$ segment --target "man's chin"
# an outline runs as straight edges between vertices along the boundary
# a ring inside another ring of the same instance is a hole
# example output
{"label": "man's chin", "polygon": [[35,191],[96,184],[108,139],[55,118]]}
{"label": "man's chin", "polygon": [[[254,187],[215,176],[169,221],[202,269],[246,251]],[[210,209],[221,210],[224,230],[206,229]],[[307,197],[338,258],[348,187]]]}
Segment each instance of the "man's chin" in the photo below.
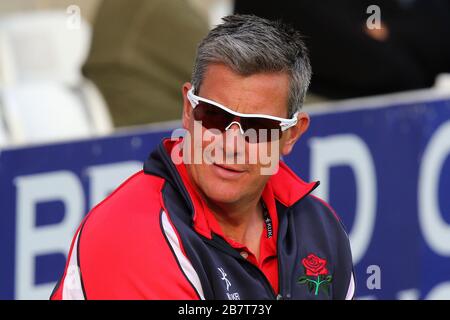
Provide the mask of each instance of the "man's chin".
{"label": "man's chin", "polygon": [[206,200],[213,202],[214,203],[231,204],[239,202],[243,195],[243,192],[239,189],[241,188],[233,188],[233,190],[227,190],[224,188],[210,186],[206,192],[204,192],[205,196],[209,199]]}

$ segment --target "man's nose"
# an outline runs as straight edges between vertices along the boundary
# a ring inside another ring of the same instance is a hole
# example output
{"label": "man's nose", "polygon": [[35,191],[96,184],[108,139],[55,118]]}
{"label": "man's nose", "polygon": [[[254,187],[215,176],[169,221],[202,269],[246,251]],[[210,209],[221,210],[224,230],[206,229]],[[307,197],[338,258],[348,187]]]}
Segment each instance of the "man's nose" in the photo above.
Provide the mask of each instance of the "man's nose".
{"label": "man's nose", "polygon": [[225,129],[225,131],[231,130],[235,131],[238,130],[243,136],[244,132],[244,131],[239,121],[233,120]]}
{"label": "man's nose", "polygon": [[225,128],[224,137],[224,154],[226,159],[234,159],[234,161],[238,161],[241,157],[244,157],[245,151],[245,142],[244,131],[241,125],[238,121],[233,121]]}

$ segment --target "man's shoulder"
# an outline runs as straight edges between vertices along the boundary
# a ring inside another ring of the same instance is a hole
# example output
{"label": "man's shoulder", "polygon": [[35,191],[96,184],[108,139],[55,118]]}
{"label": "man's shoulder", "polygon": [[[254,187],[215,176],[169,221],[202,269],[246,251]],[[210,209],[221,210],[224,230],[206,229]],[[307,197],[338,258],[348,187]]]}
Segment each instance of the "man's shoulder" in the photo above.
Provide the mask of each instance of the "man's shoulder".
{"label": "man's shoulder", "polygon": [[165,181],[163,178],[147,174],[142,171],[139,171],[130,177],[118,187],[108,196],[101,202],[93,208],[89,214],[89,220],[99,219],[99,216],[107,216],[104,218],[112,218],[117,215],[129,218],[131,214],[138,214],[144,212],[149,213],[149,209],[159,211],[160,205],[160,193]]}
{"label": "man's shoulder", "polygon": [[334,236],[342,239],[347,239],[348,237],[345,227],[341,219],[331,205],[321,198],[311,194],[310,194],[295,205],[295,210],[298,211],[296,216],[298,216],[299,223],[304,223],[306,222],[312,226],[322,229],[329,236]]}
{"label": "man's shoulder", "polygon": [[161,210],[160,192],[165,180],[156,176],[145,174],[142,170],[133,175],[124,182],[107,197],[90,211],[85,220],[82,227],[83,239],[89,238],[89,234],[95,234],[95,238],[99,240],[99,235],[115,237],[119,237],[135,230],[136,225],[144,225],[150,229],[159,226],[153,223],[159,219],[159,214]]}
{"label": "man's shoulder", "polygon": [[[161,189],[166,181],[161,178],[139,172],[127,180],[107,198],[93,209],[86,218],[79,233],[78,252],[78,259],[84,283],[85,295],[91,299],[101,298],[106,299],[122,297],[151,299],[166,298],[173,298],[178,295],[186,298],[193,299],[197,297],[193,289],[180,269],[169,243],[163,224],[167,218],[164,214],[161,203]],[[167,285],[171,280],[175,285]]]}
{"label": "man's shoulder", "polygon": [[341,222],[341,220],[339,216],[331,205],[327,202],[321,198],[312,194],[310,194],[305,198],[312,203],[315,209],[315,212],[325,215],[328,218],[334,221]]}

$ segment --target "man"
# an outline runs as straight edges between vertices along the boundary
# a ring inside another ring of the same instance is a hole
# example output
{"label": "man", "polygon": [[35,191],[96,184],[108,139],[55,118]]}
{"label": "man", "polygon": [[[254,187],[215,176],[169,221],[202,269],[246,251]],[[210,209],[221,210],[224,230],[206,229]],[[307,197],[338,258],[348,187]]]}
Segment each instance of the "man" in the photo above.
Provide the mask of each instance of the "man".
{"label": "man", "polygon": [[350,248],[347,236],[338,218],[326,203],[310,194],[319,184],[302,182],[279,158],[290,153],[295,143],[308,128],[310,118],[300,110],[310,80],[311,72],[306,50],[297,31],[284,25],[253,16],[235,15],[224,18],[224,23],[213,29],[199,45],[191,82],[183,85],[183,126],[186,131],[185,138],[164,140],[145,163],[144,170],[131,177],[105,200],[91,211],[77,231],[73,241],[64,275],[52,294],[53,299],[350,299],[355,292]]}

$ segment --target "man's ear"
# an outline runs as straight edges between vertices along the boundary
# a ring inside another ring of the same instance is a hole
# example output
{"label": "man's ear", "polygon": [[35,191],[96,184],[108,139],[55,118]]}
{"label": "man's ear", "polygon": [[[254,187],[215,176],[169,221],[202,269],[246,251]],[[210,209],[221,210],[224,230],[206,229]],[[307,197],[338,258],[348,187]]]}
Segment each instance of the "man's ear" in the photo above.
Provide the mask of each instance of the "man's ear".
{"label": "man's ear", "polygon": [[182,89],[183,103],[182,124],[184,129],[188,130],[190,126],[192,114],[192,110],[193,110],[189,100],[187,96],[188,91],[192,88],[192,84],[188,82],[187,82],[183,84]]}
{"label": "man's ear", "polygon": [[304,112],[300,112],[297,117],[298,119],[297,124],[286,131],[286,141],[282,137],[281,150],[281,154],[284,156],[288,155],[292,150],[295,144],[300,137],[306,132],[308,128],[310,123],[310,119],[308,115]]}

